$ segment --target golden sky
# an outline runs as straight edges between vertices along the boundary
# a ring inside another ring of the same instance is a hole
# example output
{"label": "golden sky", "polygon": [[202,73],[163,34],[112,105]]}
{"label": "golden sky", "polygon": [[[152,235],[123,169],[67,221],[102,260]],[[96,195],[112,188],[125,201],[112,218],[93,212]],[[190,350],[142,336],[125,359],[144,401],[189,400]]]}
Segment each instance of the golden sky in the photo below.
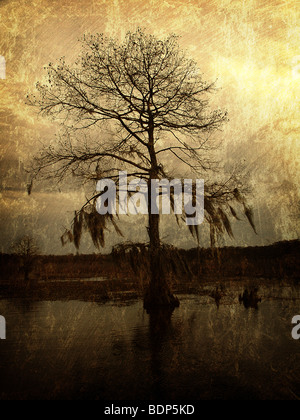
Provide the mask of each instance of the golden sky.
{"label": "golden sky", "polygon": [[[251,202],[256,210],[256,218],[259,234],[258,238],[244,225],[239,228],[236,244],[267,244],[276,240],[297,238],[299,234],[296,205],[299,201],[299,156],[300,148],[299,135],[300,121],[299,102],[300,80],[300,1],[292,0],[73,0],[0,0],[0,54],[6,58],[6,80],[0,80],[0,187],[0,226],[2,233],[2,247],[21,233],[24,224],[28,230],[39,224],[39,235],[47,252],[59,252],[59,236],[61,227],[67,224],[74,207],[75,198],[56,194],[39,194],[28,197],[21,190],[22,186],[23,166],[42,141],[49,141],[55,131],[55,127],[35,114],[25,103],[26,94],[33,90],[35,82],[44,78],[43,66],[64,56],[69,61],[75,60],[80,48],[78,40],[85,33],[98,32],[121,37],[129,30],[134,30],[139,26],[158,36],[174,33],[180,36],[180,44],[198,63],[207,80],[218,80],[217,84],[221,89],[213,99],[213,105],[228,109],[230,121],[224,128],[222,135],[224,145],[223,160],[229,162],[244,161],[249,169],[249,179],[253,189]],[[62,203],[59,208],[53,207],[53,196]],[[184,234],[180,244],[187,246],[187,239]]]}

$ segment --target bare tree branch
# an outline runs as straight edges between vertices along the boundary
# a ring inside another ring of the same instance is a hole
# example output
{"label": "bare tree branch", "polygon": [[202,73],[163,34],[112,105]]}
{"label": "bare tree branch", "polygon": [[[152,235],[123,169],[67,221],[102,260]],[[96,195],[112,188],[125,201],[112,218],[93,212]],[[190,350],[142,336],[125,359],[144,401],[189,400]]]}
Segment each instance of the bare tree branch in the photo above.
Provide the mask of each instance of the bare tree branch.
{"label": "bare tree branch", "polygon": [[[211,111],[208,97],[216,91],[215,83],[204,81],[197,64],[180,50],[177,37],[173,35],[161,40],[140,30],[128,33],[123,43],[100,35],[84,36],[82,42],[82,53],[74,65],[68,65],[63,59],[56,65],[51,64],[47,67],[48,82],[37,84],[37,95],[29,97],[29,102],[38,108],[42,114],[61,122],[65,130],[63,137],[58,142],[43,149],[33,162],[33,175],[55,178],[61,181],[70,175],[94,182],[103,178],[117,180],[119,170],[129,170],[129,177],[138,176],[146,180],[149,186],[151,180],[167,176],[168,170],[164,162],[171,160],[171,168],[178,162],[192,172],[202,175],[216,171],[217,166],[210,154],[217,146],[212,141],[212,133],[220,129],[227,120],[227,113],[219,109]],[[205,190],[206,210],[206,220],[213,227],[212,232],[226,231],[232,237],[229,219],[238,216],[230,203],[241,205],[251,225],[253,225],[251,212],[236,184],[237,177],[233,175],[222,181],[208,182]],[[96,246],[104,243],[103,235],[107,220],[85,212],[98,196],[94,194],[76,215],[73,222],[74,233],[67,232],[67,238],[74,238],[77,247],[83,226],[91,230],[92,238]],[[154,250],[160,246],[159,229],[159,219],[149,215],[150,248]],[[199,238],[197,229],[190,231]],[[98,231],[92,224],[98,223]]]}

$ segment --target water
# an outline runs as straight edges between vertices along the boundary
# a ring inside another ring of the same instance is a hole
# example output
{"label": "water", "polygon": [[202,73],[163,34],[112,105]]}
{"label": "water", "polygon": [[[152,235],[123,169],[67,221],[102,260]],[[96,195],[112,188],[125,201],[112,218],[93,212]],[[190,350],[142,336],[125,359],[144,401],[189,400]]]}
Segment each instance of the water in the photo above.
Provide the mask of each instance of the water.
{"label": "water", "polygon": [[213,299],[208,296],[181,295],[181,308],[175,310],[171,318],[166,315],[151,317],[143,311],[143,306],[140,300],[103,304],[77,301],[33,302],[26,300],[0,300],[0,314],[7,318],[7,341],[0,341],[0,399],[61,399],[156,400],[161,399],[190,401],[194,399],[300,399],[300,341],[292,340],[292,318],[300,312],[300,289],[291,287],[279,288],[274,286],[261,289],[264,299],[258,310],[246,308],[238,303],[238,294],[243,288],[229,290],[218,309]]}
{"label": "water", "polygon": [[70,283],[74,282],[75,283],[81,282],[80,283],[94,282],[92,283],[99,282],[104,282],[109,280],[109,278],[105,277],[93,277],[91,278],[72,278],[67,280],[63,279],[54,279],[50,280],[48,279],[39,281],[38,283],[42,284],[49,283],[66,283],[66,282]]}

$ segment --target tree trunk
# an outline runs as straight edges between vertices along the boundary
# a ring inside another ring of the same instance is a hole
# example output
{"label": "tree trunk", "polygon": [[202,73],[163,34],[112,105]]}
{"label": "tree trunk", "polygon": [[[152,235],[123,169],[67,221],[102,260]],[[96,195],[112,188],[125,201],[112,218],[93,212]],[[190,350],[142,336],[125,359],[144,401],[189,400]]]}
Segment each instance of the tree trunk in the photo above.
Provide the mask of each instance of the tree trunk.
{"label": "tree trunk", "polygon": [[165,308],[171,308],[171,310],[179,306],[179,302],[177,298],[173,296],[166,278],[163,256],[160,240],[159,224],[160,220],[160,214],[152,214],[152,185],[151,180],[159,178],[159,167],[155,150],[154,131],[154,124],[153,115],[151,109],[151,105],[153,98],[151,94],[148,104],[149,122],[149,140],[148,147],[151,164],[151,169],[148,184],[148,194],[149,234],[150,244],[149,248],[150,268],[150,283],[144,299],[144,307],[148,312]]}
{"label": "tree trunk", "polygon": [[150,267],[150,283],[144,299],[144,307],[148,312],[165,308],[173,310],[174,308],[179,306],[179,302],[177,298],[173,296],[169,285],[166,278],[163,256],[160,240],[159,226],[160,222],[160,214],[151,214],[151,185],[149,182],[149,233],[150,245],[149,249]]}

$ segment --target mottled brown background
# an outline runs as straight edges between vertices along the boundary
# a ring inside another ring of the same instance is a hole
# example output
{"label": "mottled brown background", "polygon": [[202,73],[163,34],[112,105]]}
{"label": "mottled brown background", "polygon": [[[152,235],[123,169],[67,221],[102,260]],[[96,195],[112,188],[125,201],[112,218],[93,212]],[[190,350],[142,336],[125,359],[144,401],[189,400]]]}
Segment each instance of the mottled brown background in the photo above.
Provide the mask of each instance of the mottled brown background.
{"label": "mottled brown background", "polygon": [[[38,238],[42,252],[52,253],[73,252],[72,246],[61,249],[59,237],[80,202],[80,192],[60,191],[53,187],[27,197],[25,189],[26,179],[24,167],[41,142],[50,142],[56,130],[55,125],[38,117],[25,103],[26,94],[33,90],[35,82],[44,78],[43,66],[63,56],[68,60],[76,59],[80,45],[77,40],[85,33],[101,32],[119,37],[139,26],[156,35],[163,36],[171,32],[181,36],[180,43],[198,63],[207,80],[218,79],[218,86],[222,88],[213,99],[214,105],[228,109],[230,121],[218,135],[224,143],[223,158],[225,162],[245,162],[249,172],[249,180],[253,190],[250,201],[254,205],[258,236],[244,223],[235,226],[236,241],[225,240],[227,244],[246,245],[261,245],[284,239],[299,238],[299,144],[300,36],[299,2],[295,0],[215,0],[37,0],[0,0],[0,55],[5,56],[7,64],[6,80],[0,80],[0,233],[0,252],[7,251],[11,242],[26,231]],[[183,228],[178,232],[174,230],[170,220],[164,223],[163,238],[180,246],[195,246],[194,242]],[[125,225],[131,239],[141,238],[145,233],[142,220],[133,224],[126,220]],[[83,252],[94,251],[86,240]],[[203,244],[207,244],[206,231],[203,227]],[[116,238],[110,236],[107,251]]]}

